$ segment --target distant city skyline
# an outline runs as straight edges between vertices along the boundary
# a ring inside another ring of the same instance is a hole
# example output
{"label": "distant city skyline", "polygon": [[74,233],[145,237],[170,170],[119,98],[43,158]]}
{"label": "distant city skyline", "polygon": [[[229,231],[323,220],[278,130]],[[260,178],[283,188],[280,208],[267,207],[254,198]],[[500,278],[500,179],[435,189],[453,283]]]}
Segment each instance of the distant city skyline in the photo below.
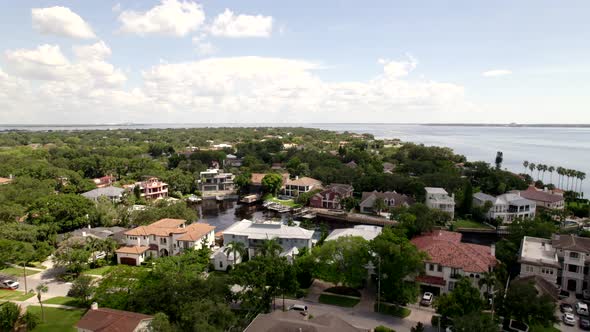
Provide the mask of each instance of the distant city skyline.
{"label": "distant city skyline", "polygon": [[0,19],[0,124],[206,123],[418,123],[577,124],[590,123],[590,79],[590,46],[584,42],[590,34],[590,2],[581,0],[560,2],[541,0],[479,2],[467,1],[374,1],[362,4],[352,1],[313,1],[281,2],[266,0],[238,1],[17,1],[3,6]]}

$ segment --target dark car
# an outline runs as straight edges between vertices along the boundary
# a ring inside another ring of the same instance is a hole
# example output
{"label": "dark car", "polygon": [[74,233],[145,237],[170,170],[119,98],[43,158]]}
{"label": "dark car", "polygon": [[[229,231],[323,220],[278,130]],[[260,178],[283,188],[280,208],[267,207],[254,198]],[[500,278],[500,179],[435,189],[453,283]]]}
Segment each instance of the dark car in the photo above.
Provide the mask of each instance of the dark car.
{"label": "dark car", "polygon": [[559,299],[565,299],[569,297],[570,295],[570,293],[569,292],[564,290],[560,290],[559,295]]}
{"label": "dark car", "polygon": [[590,330],[590,320],[587,318],[585,318],[581,317],[579,321],[579,327],[583,330]]}
{"label": "dark car", "polygon": [[560,311],[563,313],[573,313],[573,308],[570,304],[566,303],[562,303],[561,305],[560,303]]}

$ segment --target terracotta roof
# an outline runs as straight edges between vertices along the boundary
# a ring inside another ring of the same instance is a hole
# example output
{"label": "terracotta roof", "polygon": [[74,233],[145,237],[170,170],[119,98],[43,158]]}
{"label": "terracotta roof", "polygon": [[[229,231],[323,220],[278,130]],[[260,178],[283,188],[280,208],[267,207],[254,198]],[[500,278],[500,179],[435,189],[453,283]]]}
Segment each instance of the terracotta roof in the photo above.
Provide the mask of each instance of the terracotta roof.
{"label": "terracotta roof", "polygon": [[183,235],[176,240],[183,241],[197,241],[215,229],[215,227],[205,223],[195,223],[186,227],[187,232]]}
{"label": "terracotta roof", "polygon": [[553,203],[565,200],[563,196],[557,195],[542,191],[540,191],[533,187],[529,187],[527,190],[523,191],[520,192],[520,196],[530,200],[537,201],[552,203]]}
{"label": "terracotta roof", "polygon": [[8,183],[12,182],[12,179],[8,178],[6,178],[0,177],[0,185],[4,184],[8,184]]}
{"label": "terracotta roof", "polygon": [[145,236],[153,235],[162,236],[168,236],[172,233],[185,233],[187,229],[179,227],[187,222],[186,220],[165,218],[146,226],[140,226],[125,232],[126,235]]}
{"label": "terracotta roof", "polygon": [[288,185],[303,186],[319,186],[321,185],[321,181],[308,177],[303,177],[293,180],[289,180],[285,183]]}
{"label": "terracotta roof", "polygon": [[415,281],[426,284],[435,285],[440,285],[444,286],[446,285],[446,281],[441,277],[423,275],[415,277]]}
{"label": "terracotta roof", "polygon": [[[263,179],[265,175],[270,174],[268,173],[252,173],[251,176],[251,183],[254,185],[261,185],[262,179]],[[283,180],[283,184],[285,184],[289,179],[289,174],[287,173],[281,173],[280,176],[281,174]]]}
{"label": "terracotta roof", "polygon": [[551,245],[555,248],[573,251],[583,252],[590,253],[590,238],[579,237],[574,235],[568,234],[567,235],[561,234],[554,234],[552,238]]}
{"label": "terracotta roof", "polygon": [[479,245],[461,242],[462,235],[460,233],[444,231],[435,231],[435,232],[417,237],[410,241],[420,250],[426,252],[429,256],[428,262],[434,263],[454,268],[460,268],[467,272],[485,272],[489,271],[489,267],[497,264],[496,258],[492,256],[490,247]]}
{"label": "terracotta roof", "polygon": [[119,247],[116,251],[116,253],[136,254],[141,254],[150,249],[148,248],[150,247],[140,246],[125,246],[120,248]]}
{"label": "terracotta roof", "polygon": [[134,332],[138,326],[142,321],[153,319],[153,316],[137,313],[107,308],[89,309],[86,313],[75,326],[80,329],[96,332]]}

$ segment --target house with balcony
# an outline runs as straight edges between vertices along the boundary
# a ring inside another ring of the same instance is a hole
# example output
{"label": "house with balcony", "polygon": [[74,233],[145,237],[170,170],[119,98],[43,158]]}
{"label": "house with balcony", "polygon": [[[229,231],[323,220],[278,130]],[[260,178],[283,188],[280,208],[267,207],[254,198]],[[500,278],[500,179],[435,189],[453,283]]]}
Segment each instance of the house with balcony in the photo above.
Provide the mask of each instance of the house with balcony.
{"label": "house with balcony", "polygon": [[536,203],[521,196],[517,193],[508,193],[500,195],[496,197],[481,192],[473,194],[473,206],[484,206],[488,201],[492,204],[486,215],[487,220],[500,220],[504,223],[510,223],[515,220],[534,217],[536,213]]}
{"label": "house with balcony", "polygon": [[560,274],[558,276],[558,283],[562,289],[578,293],[582,293],[583,290],[588,289],[588,282],[590,279],[589,273],[590,255],[590,238],[580,237],[569,234],[554,234],[551,240],[552,247],[555,249],[561,268]]}
{"label": "house with balcony", "polygon": [[558,273],[561,267],[556,253],[556,249],[552,246],[550,239],[539,238],[535,237],[525,236],[521,242],[518,261],[520,264],[520,277],[524,278],[534,276],[542,278],[554,285],[557,285]]}
{"label": "house with balcony", "polygon": [[452,220],[454,219],[454,215],[455,205],[454,195],[449,195],[447,191],[443,188],[431,187],[425,187],[426,195],[425,204],[432,209],[437,209],[441,211],[446,212],[450,214]]}
{"label": "house with balcony", "polygon": [[498,263],[495,257],[495,247],[461,242],[462,237],[461,233],[445,231],[440,230],[413,238],[411,241],[420,251],[427,253],[429,258],[425,262],[424,273],[415,277],[415,281],[424,286],[426,286],[440,294],[449,292],[453,290],[456,283],[460,278],[465,277],[470,279],[474,287],[479,288],[478,282],[484,272],[491,272]]}
{"label": "house with balcony", "polygon": [[552,193],[546,190],[538,189],[533,186],[528,186],[530,187],[526,190],[518,192],[520,196],[536,203],[537,208],[542,208],[558,210],[563,210],[565,206],[565,198],[561,195]]}
{"label": "house with balcony", "polygon": [[[223,232],[223,245],[228,246],[231,242],[235,241],[243,243],[247,250],[249,257],[253,257],[265,240],[276,239],[283,249],[283,253],[290,253],[295,254],[301,249],[305,247],[311,249],[313,244],[312,239],[314,232],[313,230],[308,230],[298,226],[289,226],[281,222],[269,221],[251,221],[246,219],[235,223],[228,228]],[[293,251],[294,247],[298,251]]]}
{"label": "house with balcony", "polygon": [[227,173],[223,172],[218,169],[209,169],[200,173],[200,178],[198,184],[199,189],[204,195],[209,192],[231,193],[235,191],[234,176],[232,173]]}
{"label": "house with balcony", "polygon": [[186,250],[197,250],[204,247],[211,248],[214,244],[214,231],[215,227],[205,223],[194,223],[187,225],[187,220],[165,218],[145,226],[140,226],[125,232],[125,245],[116,250],[118,264],[139,265],[149,257],[159,257],[179,254]]}
{"label": "house with balcony", "polygon": [[149,200],[160,199],[168,197],[168,184],[160,180],[156,177],[147,177],[144,181],[138,182],[134,185],[139,187],[140,195],[141,197]]}
{"label": "house with balcony", "polygon": [[293,197],[297,197],[301,194],[317,189],[322,189],[321,181],[308,177],[297,177],[293,180],[289,179],[284,183],[284,188],[282,194],[286,196]]}
{"label": "house with balcony", "polygon": [[317,208],[336,209],[343,209],[343,206],[341,205],[341,201],[346,198],[352,197],[353,193],[353,188],[351,185],[343,184],[330,184],[323,190],[310,198],[310,206]]}
{"label": "house with balcony", "polygon": [[382,192],[375,191],[371,192],[363,192],[362,195],[361,200],[359,204],[359,208],[361,213],[374,213],[373,207],[377,199],[383,199],[384,202],[388,210],[395,207],[406,206],[412,205],[414,201],[411,197],[395,192],[396,191],[390,192],[392,191]]}

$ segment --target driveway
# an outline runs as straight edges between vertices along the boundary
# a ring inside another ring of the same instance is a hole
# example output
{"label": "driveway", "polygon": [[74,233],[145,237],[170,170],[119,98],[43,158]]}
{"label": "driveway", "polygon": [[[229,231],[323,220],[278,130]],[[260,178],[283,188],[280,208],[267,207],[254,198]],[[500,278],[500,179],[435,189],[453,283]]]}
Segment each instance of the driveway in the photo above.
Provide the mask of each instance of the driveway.
{"label": "driveway", "polygon": [[[41,271],[26,278],[28,291],[34,291],[37,286],[42,283],[46,284],[48,288],[48,292],[42,295],[42,300],[60,296],[66,296],[71,287],[71,282],[63,282],[56,279],[56,277],[62,272],[61,268],[57,268],[53,266],[52,262],[49,260],[42,265],[49,267],[45,270],[27,267],[27,269]],[[22,276],[17,279],[21,286],[19,290],[25,291],[25,282]],[[37,302],[36,296],[27,300],[27,302]]]}

